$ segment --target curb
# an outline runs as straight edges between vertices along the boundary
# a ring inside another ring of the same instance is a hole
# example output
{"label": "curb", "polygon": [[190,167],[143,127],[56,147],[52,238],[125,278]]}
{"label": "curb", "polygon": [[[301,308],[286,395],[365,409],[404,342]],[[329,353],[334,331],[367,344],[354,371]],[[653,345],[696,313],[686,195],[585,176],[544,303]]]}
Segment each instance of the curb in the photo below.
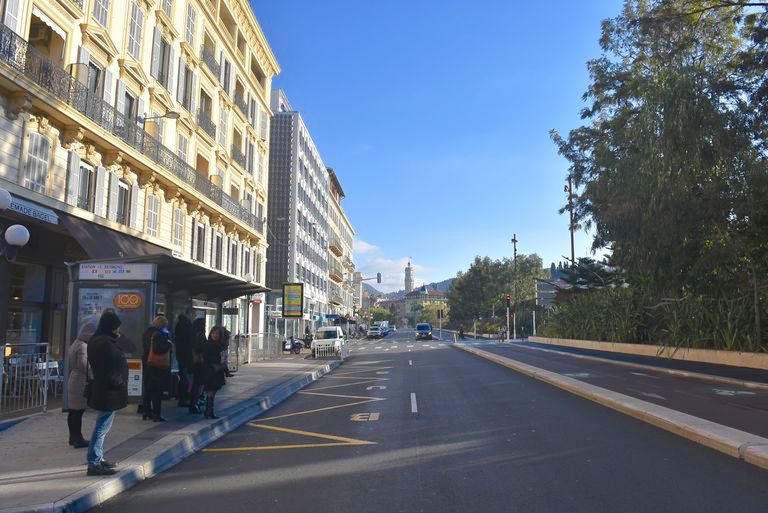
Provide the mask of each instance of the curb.
{"label": "curb", "polygon": [[552,385],[672,433],[762,468],[768,470],[768,439],[674,410],[602,388],[565,376],[475,348],[459,345],[453,345],[458,349],[462,350]]}
{"label": "curb", "polygon": [[306,386],[316,381],[341,365],[343,361],[333,361],[314,370],[311,374],[294,378],[267,391],[262,395],[236,404],[225,410],[220,419],[214,421],[204,420],[189,425],[166,436],[121,462],[121,470],[112,477],[99,480],[56,502],[18,508],[0,509],[0,513],[79,513],[84,512],[114,497],[120,493],[176,465],[199,450],[288,398]]}
{"label": "curb", "polygon": [[[741,386],[745,388],[768,390],[768,383],[743,380],[691,371],[661,367],[639,363],[611,359],[598,356],[574,353],[547,348],[522,345],[515,345],[512,347],[530,350],[553,353],[560,355],[612,364],[620,366],[642,369],[677,376],[732,385]],[[615,352],[614,354],[628,354]]]}

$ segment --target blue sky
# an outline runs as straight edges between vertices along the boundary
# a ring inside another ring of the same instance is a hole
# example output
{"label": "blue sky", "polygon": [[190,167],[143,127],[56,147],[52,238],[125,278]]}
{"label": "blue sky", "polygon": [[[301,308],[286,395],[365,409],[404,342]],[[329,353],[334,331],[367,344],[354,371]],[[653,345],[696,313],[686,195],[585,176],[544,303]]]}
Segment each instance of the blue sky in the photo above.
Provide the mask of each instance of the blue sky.
{"label": "blue sky", "polygon": [[[468,267],[476,255],[498,258],[512,255],[511,236],[517,233],[519,254],[539,253],[546,265],[570,253],[567,217],[557,213],[566,200],[563,187],[568,167],[549,138],[548,131],[553,128],[564,134],[580,124],[581,97],[588,84],[586,61],[599,55],[600,20],[619,14],[622,2],[617,0],[530,2],[477,0],[471,3],[449,0],[369,2],[333,0],[271,1],[253,0],[252,6],[283,71],[272,84],[285,90],[293,108],[301,112],[326,165],[334,168],[348,197],[342,203],[357,233],[355,261],[365,275],[384,274],[383,292],[403,288],[403,266],[412,256],[417,284],[443,280]],[[590,243],[589,234],[577,233],[576,256],[587,256]]]}

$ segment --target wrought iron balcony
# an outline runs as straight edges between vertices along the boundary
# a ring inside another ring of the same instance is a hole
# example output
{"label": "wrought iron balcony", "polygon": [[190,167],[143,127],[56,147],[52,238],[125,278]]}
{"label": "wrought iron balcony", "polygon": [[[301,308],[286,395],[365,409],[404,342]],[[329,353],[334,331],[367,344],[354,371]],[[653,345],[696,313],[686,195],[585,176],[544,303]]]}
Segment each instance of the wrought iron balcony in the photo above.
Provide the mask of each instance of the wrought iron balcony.
{"label": "wrought iron balcony", "polygon": [[223,208],[232,215],[240,219],[263,234],[263,220],[258,218],[236,202],[218,187],[199,174],[173,151],[160,143],[155,137],[144,131],[135,118],[128,118],[77,80],[68,72],[58,66],[6,26],[2,25],[0,29],[0,63],[10,67],[16,73],[46,90],[49,94],[87,117],[107,133],[115,136],[172,174],[182,182],[195,189]]}
{"label": "wrought iron balcony", "polygon": [[241,93],[235,92],[234,103],[247,118],[248,115],[248,106],[243,95]]}
{"label": "wrought iron balcony", "polygon": [[218,79],[220,75],[220,64],[217,62],[213,53],[211,50],[204,46],[203,46],[201,50],[201,54],[203,62],[214,75]]}
{"label": "wrought iron balcony", "polygon": [[216,138],[216,126],[211,119],[210,113],[201,111],[199,111],[198,116],[198,123],[201,128],[209,135],[214,139]]}
{"label": "wrought iron balcony", "polygon": [[243,169],[245,170],[247,161],[245,156],[242,152],[237,145],[233,145],[231,152],[232,157],[237,164]]}

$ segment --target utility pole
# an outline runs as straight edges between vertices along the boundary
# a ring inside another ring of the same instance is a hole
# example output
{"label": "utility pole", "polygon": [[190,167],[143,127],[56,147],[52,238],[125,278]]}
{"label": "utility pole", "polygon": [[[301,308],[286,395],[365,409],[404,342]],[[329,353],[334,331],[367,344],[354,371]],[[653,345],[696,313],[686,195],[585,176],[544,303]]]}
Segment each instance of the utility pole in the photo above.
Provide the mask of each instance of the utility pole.
{"label": "utility pole", "polygon": [[571,264],[575,266],[575,256],[574,233],[574,222],[573,201],[573,197],[572,176],[569,172],[568,179],[568,183],[564,191],[568,193],[569,228],[570,232],[571,256]]}
{"label": "utility pole", "polygon": [[513,234],[513,237],[511,241],[513,245],[513,249],[514,281],[514,296],[513,317],[513,340],[517,339],[516,334],[516,305],[518,300],[517,283],[517,263],[516,265],[517,252],[516,245],[518,241],[516,238],[516,234]]}

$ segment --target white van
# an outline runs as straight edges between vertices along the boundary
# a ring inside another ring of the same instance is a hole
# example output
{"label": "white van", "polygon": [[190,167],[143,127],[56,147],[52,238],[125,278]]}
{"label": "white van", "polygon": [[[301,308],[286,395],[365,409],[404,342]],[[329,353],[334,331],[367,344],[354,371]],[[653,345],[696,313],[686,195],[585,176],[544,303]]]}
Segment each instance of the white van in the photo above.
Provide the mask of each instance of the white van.
{"label": "white van", "polygon": [[320,327],[315,333],[311,344],[312,356],[314,358],[318,357],[335,356],[342,357],[345,349],[346,343],[345,337],[342,329],[337,326]]}

